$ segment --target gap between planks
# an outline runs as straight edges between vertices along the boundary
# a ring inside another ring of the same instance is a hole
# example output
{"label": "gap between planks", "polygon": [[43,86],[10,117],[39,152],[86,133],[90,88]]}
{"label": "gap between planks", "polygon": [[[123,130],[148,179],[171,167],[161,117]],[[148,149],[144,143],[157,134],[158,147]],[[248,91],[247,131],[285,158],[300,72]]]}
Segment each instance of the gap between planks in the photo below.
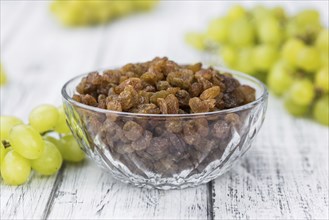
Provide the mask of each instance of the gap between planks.
{"label": "gap between planks", "polygon": [[63,163],[63,164],[60,170],[59,170],[54,183],[53,186],[52,190],[50,194],[47,202],[45,208],[44,212],[41,219],[47,219],[52,207],[53,203],[54,200],[59,188],[63,181],[63,173],[65,169],[65,163]]}

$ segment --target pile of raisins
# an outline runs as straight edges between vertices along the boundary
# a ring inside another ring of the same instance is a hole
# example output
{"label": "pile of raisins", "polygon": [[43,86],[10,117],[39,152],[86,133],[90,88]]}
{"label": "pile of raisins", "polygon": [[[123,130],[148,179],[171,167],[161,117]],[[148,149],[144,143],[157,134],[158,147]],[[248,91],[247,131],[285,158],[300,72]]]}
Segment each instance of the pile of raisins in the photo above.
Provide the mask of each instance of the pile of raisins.
{"label": "pile of raisins", "polygon": [[[82,125],[88,132],[88,139],[95,142],[94,146],[107,146],[105,150],[111,152],[112,159],[121,164],[118,168],[124,166],[134,174],[147,178],[150,172],[165,177],[173,177],[178,174],[184,173],[187,178],[195,174],[201,174],[211,164],[218,163],[228,146],[234,151],[242,146],[247,136],[248,131],[247,126],[252,109],[241,110],[235,113],[225,112],[220,114],[206,115],[198,115],[192,118],[188,117],[161,117],[145,116],[133,117],[116,114],[112,112],[95,112],[87,110],[76,105],[75,110],[79,112]],[[84,77],[76,89],[77,93],[72,98],[81,103],[99,108],[122,112],[153,114],[183,114],[207,112],[236,107],[251,102],[255,100],[255,90],[249,86],[241,84],[228,73],[222,73],[212,68],[203,69],[200,63],[182,66],[166,58],[156,58],[149,62],[134,64],[128,64],[120,69],[104,71],[102,75],[97,72],[91,73]],[[232,151],[227,155],[234,155]]]}
{"label": "pile of raisins", "polygon": [[221,73],[211,67],[204,69],[201,63],[197,63],[192,65],[179,65],[165,57],[163,58],[156,58],[149,62],[133,64],[128,64],[119,69],[104,71],[102,75],[97,72],[93,72],[84,77],[76,88],[78,94],[73,95],[73,99],[84,104],[104,109],[125,112],[153,114],[183,114],[209,112],[232,108],[243,105],[255,100],[255,90],[251,87],[246,85],[242,85],[228,73]]}

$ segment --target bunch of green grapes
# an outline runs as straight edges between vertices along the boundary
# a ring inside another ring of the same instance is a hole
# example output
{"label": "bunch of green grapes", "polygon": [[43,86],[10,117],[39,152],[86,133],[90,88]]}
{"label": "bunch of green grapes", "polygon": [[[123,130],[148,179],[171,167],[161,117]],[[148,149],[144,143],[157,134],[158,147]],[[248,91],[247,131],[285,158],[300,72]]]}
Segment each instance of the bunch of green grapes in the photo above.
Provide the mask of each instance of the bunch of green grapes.
{"label": "bunch of green grapes", "polygon": [[61,0],[54,0],[51,5],[51,10],[56,16],[64,25],[71,26],[77,26],[90,25],[104,23],[108,22],[116,18],[124,16],[132,13],[138,11],[143,11],[152,9],[155,4],[156,4],[157,0],[126,0],[122,1],[92,0],[82,0],[84,1],[72,0],[63,1]]}
{"label": "bunch of green grapes", "polygon": [[[13,116],[0,116],[0,153],[1,157],[0,164],[1,175],[5,183],[9,185],[20,185],[24,183],[28,180],[32,169],[42,175],[54,175],[61,167],[63,160],[74,162],[78,162],[83,160],[85,156],[70,132],[69,128],[66,124],[66,118],[63,107],[57,108],[51,105],[44,104],[37,107],[32,110],[29,116],[29,124],[24,124],[22,120]],[[59,139],[48,135],[51,132],[58,133]]]}
{"label": "bunch of green grapes", "polygon": [[274,94],[284,97],[284,105],[289,112],[295,116],[311,116],[317,121],[325,125],[329,125],[329,105],[328,101],[329,91],[329,54],[329,29],[321,25],[319,13],[315,10],[305,10],[300,12],[293,16],[288,16],[282,7],[271,8],[267,8],[260,6],[247,10],[241,6],[237,5],[229,9],[227,15],[211,20],[206,31],[202,33],[188,33],[185,40],[196,49],[214,54],[219,57],[219,64],[223,64],[231,68],[247,73],[256,77],[267,83],[268,87]]}

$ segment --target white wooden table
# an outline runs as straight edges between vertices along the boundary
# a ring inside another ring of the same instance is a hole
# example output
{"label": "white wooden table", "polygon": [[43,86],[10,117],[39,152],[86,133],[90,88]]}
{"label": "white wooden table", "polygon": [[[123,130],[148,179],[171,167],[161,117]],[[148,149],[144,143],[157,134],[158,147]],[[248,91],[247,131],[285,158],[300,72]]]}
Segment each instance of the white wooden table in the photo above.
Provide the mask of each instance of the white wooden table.
{"label": "white wooden table", "polygon": [[[65,164],[57,175],[48,178],[34,174],[24,186],[14,187],[7,186],[0,182],[1,206],[0,219],[146,219],[328,219],[328,155],[329,129],[306,119],[297,119],[290,116],[285,112],[280,101],[270,96],[267,118],[252,148],[236,166],[226,174],[207,184],[183,190],[165,191],[141,189],[118,182],[98,168],[92,161],[88,160],[79,165]],[[137,15],[117,21],[109,25],[91,28],[69,29],[61,27],[48,12],[48,1],[1,1],[1,60],[7,72],[10,82],[6,87],[1,88],[1,115],[15,115],[26,119],[29,112],[34,106],[44,103],[61,104],[60,91],[62,84],[77,74],[102,67],[116,66],[129,62],[142,61],[158,56],[167,56],[180,62],[192,62],[200,60],[200,56],[184,44],[183,35],[187,30],[202,27],[209,18],[222,13],[229,3],[225,2],[200,2],[172,1],[161,3],[156,10],[148,14]],[[281,3],[290,11],[311,6],[323,11],[323,21],[328,23],[328,1],[308,3],[305,1],[293,3],[285,1]]]}

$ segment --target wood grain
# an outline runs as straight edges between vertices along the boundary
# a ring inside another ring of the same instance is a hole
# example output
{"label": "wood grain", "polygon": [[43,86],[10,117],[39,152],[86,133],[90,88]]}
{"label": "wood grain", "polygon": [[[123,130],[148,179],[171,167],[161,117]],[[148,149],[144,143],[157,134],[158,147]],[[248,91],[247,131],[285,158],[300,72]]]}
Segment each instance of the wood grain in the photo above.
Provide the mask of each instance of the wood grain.
{"label": "wood grain", "polygon": [[214,208],[214,218],[224,219],[328,219],[328,139],[329,137],[328,128],[319,125],[305,119],[294,119],[285,113],[281,103],[276,99],[271,97],[265,123],[250,151],[246,154],[241,163],[236,165],[230,172],[215,180],[212,189]]}
{"label": "wood grain", "polygon": [[94,163],[90,161],[86,161],[83,165],[75,165],[71,164],[67,166],[63,174],[63,180],[60,185],[56,194],[48,216],[49,219],[77,219],[81,218],[86,219],[132,219],[136,218],[151,219],[160,219],[164,218],[169,219],[206,219],[207,215],[207,190],[205,185],[190,189],[169,191],[151,190],[139,188],[124,184],[115,180],[107,173],[96,167]]}
{"label": "wood grain", "polygon": [[[285,112],[280,101],[271,96],[266,121],[251,149],[232,170],[210,183],[191,189],[168,191],[150,190],[138,188],[118,182],[107,173],[97,167],[92,161],[88,160],[81,164],[65,164],[57,175],[50,177],[42,177],[34,174],[26,185],[15,187],[6,186],[0,182],[0,219],[173,219],[328,219],[328,167],[329,129],[306,119],[294,119]],[[34,106],[44,103],[61,104],[60,89],[65,82],[75,75],[102,67],[118,66],[128,62],[143,61],[158,56],[167,56],[180,62],[192,62],[200,60],[199,54],[187,47],[182,36],[191,29],[200,29],[208,19],[221,13],[230,2],[209,2],[205,4],[195,1],[176,1],[162,2],[156,10],[148,14],[137,15],[113,22],[112,24],[93,28],[68,29],[59,25],[48,11],[48,1],[1,1],[1,24],[0,28],[1,60],[9,77],[9,84],[0,89],[1,115],[8,114],[18,116],[26,120],[29,112]],[[281,3],[293,11],[299,5],[286,1]],[[314,3],[315,8],[328,8]],[[324,12],[324,17],[328,19],[328,12]],[[312,4],[303,2],[303,6]]]}

